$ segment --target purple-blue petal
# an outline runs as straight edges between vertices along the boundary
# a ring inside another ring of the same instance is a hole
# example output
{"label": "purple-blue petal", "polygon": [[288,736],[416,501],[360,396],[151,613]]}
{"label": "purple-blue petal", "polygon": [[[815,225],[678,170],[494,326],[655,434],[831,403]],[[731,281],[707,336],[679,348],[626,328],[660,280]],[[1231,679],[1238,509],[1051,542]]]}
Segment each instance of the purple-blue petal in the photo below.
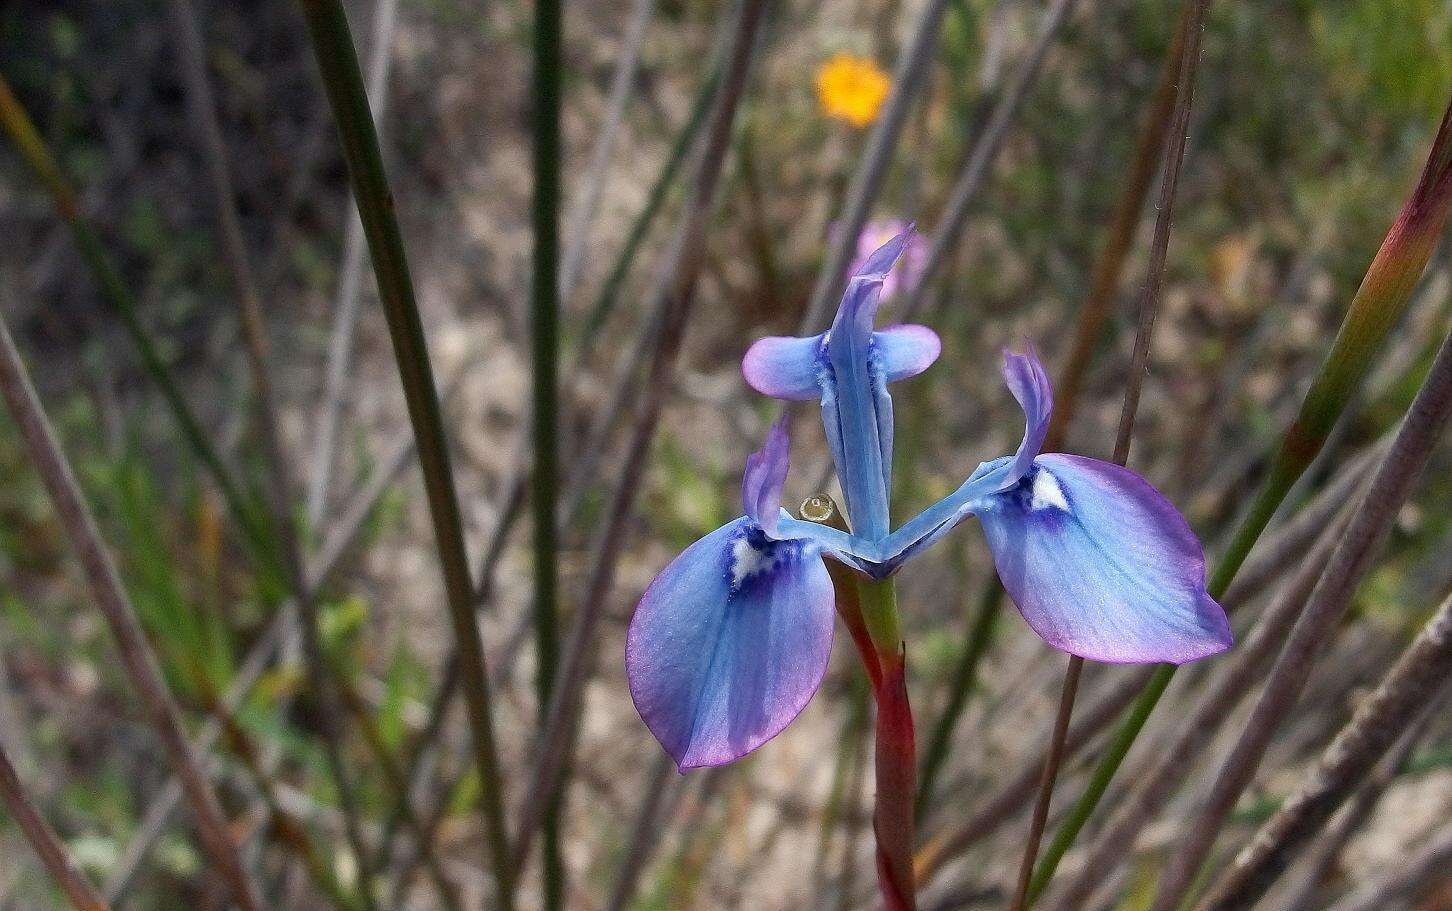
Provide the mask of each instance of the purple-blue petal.
{"label": "purple-blue petal", "polygon": [[891,456],[891,407],[884,408],[886,379],[879,363],[873,363],[875,317],[883,281],[909,238],[911,227],[876,250],[849,280],[825,343],[825,360],[832,382],[823,388],[823,418],[854,531],[872,540],[888,534],[888,484]]}
{"label": "purple-blue petal", "polygon": [[626,664],[632,698],[642,719],[682,770],[735,761],[776,735],[800,713],[817,689],[827,668],[833,632],[833,587],[817,548],[801,540],[772,541],[748,518],[742,517],[700,539],[668,565],[649,586],[635,610],[627,635]]}
{"label": "purple-blue petal", "polygon": [[1028,472],[1034,459],[1041,451],[1048,429],[1053,402],[1051,381],[1033,346],[1028,344],[1025,354],[1004,350],[1003,375],[1010,390],[1025,412],[1026,426],[1024,436],[1014,458],[1013,466],[1004,480],[1005,487],[1015,483]]}
{"label": "purple-blue petal", "polygon": [[746,512],[770,537],[776,537],[776,527],[780,512],[780,496],[789,468],[789,439],[786,427],[786,416],[784,415],[771,425],[761,449],[747,457],[742,484],[743,505]]}
{"label": "purple-blue petal", "polygon": [[1184,519],[1160,493],[1134,472],[1111,463],[1073,455],[1049,454],[1035,459],[1028,474],[1014,486],[986,499],[975,511],[983,524],[1001,581],[1032,628],[1054,648],[1089,659],[1111,663],[1188,662],[1227,650],[1233,641],[1225,613],[1205,590],[1203,549]]}
{"label": "purple-blue petal", "polygon": [[878,351],[885,380],[890,383],[915,376],[923,372],[935,362],[941,352],[941,342],[936,332],[925,326],[913,324],[900,324],[882,329],[874,334],[874,343]]}
{"label": "purple-blue petal", "polygon": [[862,278],[884,280],[915,234],[915,222],[900,223],[897,232],[859,262],[853,270],[850,277],[854,280]]}
{"label": "purple-blue petal", "polygon": [[822,335],[804,338],[792,337],[767,337],[758,340],[749,348],[742,361],[742,370],[747,383],[755,390],[770,397],[788,400],[816,400],[822,395],[821,376],[821,359]]}

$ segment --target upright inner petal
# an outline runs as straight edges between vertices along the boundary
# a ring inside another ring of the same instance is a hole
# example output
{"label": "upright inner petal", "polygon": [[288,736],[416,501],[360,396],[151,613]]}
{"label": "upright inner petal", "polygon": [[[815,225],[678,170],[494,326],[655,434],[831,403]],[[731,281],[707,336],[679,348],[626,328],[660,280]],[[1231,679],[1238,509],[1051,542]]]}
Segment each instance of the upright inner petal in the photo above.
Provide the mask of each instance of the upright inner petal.
{"label": "upright inner petal", "polygon": [[[835,431],[840,443],[840,456],[837,465],[854,531],[873,540],[886,536],[888,529],[888,497],[876,398],[869,375],[868,356],[873,305],[880,290],[880,281],[870,283],[854,280],[847,294],[858,299],[855,303],[845,302],[827,338],[827,359],[832,371],[835,398],[830,407],[824,400],[824,421],[829,422],[828,435]],[[864,314],[869,325],[862,326]]]}

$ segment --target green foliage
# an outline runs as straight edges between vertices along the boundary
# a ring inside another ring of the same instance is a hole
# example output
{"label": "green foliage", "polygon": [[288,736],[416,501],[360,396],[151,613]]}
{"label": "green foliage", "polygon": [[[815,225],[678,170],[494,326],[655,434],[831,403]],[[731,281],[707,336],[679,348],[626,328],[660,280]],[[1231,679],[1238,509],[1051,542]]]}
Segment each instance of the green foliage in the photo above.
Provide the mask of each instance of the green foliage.
{"label": "green foliage", "polygon": [[1393,4],[1372,0],[1343,0],[1331,4],[1303,0],[1298,4],[1308,19],[1314,47],[1330,78],[1329,85],[1339,101],[1384,116],[1435,117],[1443,107],[1452,81],[1452,9],[1439,0],[1399,0]]}
{"label": "green foliage", "polygon": [[[200,558],[218,566],[220,554],[200,555],[182,543],[193,539],[194,532],[176,519],[196,512],[195,495],[190,509],[177,510],[158,487],[153,473],[133,442],[115,463],[93,468],[94,489],[106,490],[126,587],[151,638],[164,659],[169,683],[180,692],[198,694],[201,681],[213,692],[223,691],[234,670],[231,637],[216,603],[207,604],[221,593],[205,591],[201,578],[183,578],[178,567],[183,557]],[[219,547],[219,538],[209,543]]]}

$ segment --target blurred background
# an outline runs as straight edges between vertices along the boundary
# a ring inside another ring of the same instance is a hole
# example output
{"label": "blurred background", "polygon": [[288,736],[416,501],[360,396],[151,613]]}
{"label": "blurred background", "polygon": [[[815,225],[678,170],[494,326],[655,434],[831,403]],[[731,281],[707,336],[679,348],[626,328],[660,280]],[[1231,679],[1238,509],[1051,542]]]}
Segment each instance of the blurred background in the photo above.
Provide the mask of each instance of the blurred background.
{"label": "blurred background", "polygon": [[[352,206],[346,167],[299,6],[291,0],[11,0],[0,5],[0,73],[58,161],[143,327],[249,505],[261,510],[270,476],[213,178],[220,150],[250,276],[265,317],[277,422],[320,615],[321,646],[343,693],[341,714],[323,711],[306,672],[285,574],[256,559],[217,484],[185,440],[46,187],[7,143],[0,158],[0,306],[193,735],[206,735],[223,810],[274,907],[334,908],[298,841],[344,889],[371,875],[383,908],[445,908],[441,880],[469,907],[489,907],[490,882],[464,715],[431,712],[454,638],[390,340]],[[733,4],[686,0],[565,3],[563,57],[561,630],[585,607],[598,609],[560,834],[568,908],[872,908],[871,772],[865,685],[845,635],[820,695],[782,736],[737,765],[678,776],[633,710],[622,669],[624,627],[644,585],[684,545],[739,513],[740,468],[775,412],[741,383],[739,357],[757,336],[796,333],[924,0],[776,0],[768,5],[732,131],[681,349],[665,384],[642,381],[661,338],[653,312],[733,18]],[[1415,182],[1452,87],[1452,3],[1440,0],[1212,4],[1132,464],[1166,492],[1216,554],[1260,478],[1377,247]],[[1179,11],[1163,0],[950,0],[870,219],[915,219],[928,242],[950,238],[931,275],[905,276],[883,317],[910,306],[944,338],[942,360],[897,392],[896,513],[905,517],[952,490],[979,462],[1013,450],[1023,423],[998,374],[999,349],[1031,340],[1059,378],[1127,188]],[[538,734],[529,517],[519,515],[530,409],[531,5],[523,0],[350,0],[346,7],[363,61],[444,408],[473,572],[489,574],[480,602],[508,814],[523,802]],[[13,421],[0,424],[0,744],[79,866],[119,909],[222,908],[227,902],[176,789]],[[1030,802],[1000,798],[1041,756],[1063,664],[1010,610],[982,610],[993,570],[971,522],[902,576],[910,687],[932,790],[921,810],[925,907],[1003,907]],[[1278,804],[1452,586],[1452,452],[1441,445],[1224,837],[1232,852]],[[1442,832],[1452,808],[1452,726],[1443,697],[1367,808],[1319,868],[1301,868],[1263,908],[1326,908]],[[1452,314],[1452,262],[1439,250],[1390,346],[1291,504],[1311,510],[1400,418]],[[1154,215],[1153,188],[1133,216],[1063,449],[1105,458],[1112,449]],[[1089,907],[1135,909],[1249,700],[1199,754]],[[0,827],[0,908],[52,907],[59,895],[8,817]],[[827,458],[815,412],[800,410],[785,502],[818,493]],[[1181,678],[1121,777],[1132,782],[1216,667]],[[320,732],[335,726],[370,858],[352,852]],[[1452,909],[1452,879],[1443,867],[1394,907]],[[1304,560],[1310,540],[1271,565],[1246,603],[1264,601]],[[1081,713],[1134,672],[1100,665],[1086,672]],[[405,778],[431,850],[394,809]],[[982,172],[952,227],[954,186],[976,159]],[[540,907],[537,859],[521,868],[521,905]],[[1076,794],[1094,751],[1069,758],[1060,787]],[[620,516],[616,482],[643,458],[634,500]],[[630,445],[654,401],[662,412],[644,451]],[[186,61],[187,30],[199,37],[204,90]]]}

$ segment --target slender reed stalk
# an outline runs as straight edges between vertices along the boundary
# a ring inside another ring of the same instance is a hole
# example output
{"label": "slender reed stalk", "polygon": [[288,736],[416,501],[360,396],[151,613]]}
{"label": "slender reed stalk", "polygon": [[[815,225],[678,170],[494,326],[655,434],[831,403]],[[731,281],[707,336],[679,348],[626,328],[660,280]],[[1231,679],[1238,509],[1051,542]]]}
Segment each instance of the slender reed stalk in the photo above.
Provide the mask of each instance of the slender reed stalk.
{"label": "slender reed stalk", "polygon": [[[359,488],[326,536],[308,573],[309,590],[315,592],[328,582],[339,565],[358,542],[366,522],[384,493],[392,486],[412,458],[415,443],[411,431],[404,431],[388,446],[371,476]],[[277,652],[289,652],[298,638],[296,602],[284,601],[237,671],[220,700],[228,713],[235,712],[256,684]],[[104,893],[114,903],[124,895],[135,873],[164,830],[169,817],[182,793],[174,777],[162,789],[147,811],[137,833],[105,882]],[[220,720],[212,717],[193,741],[198,753],[209,753],[220,732]],[[446,399],[457,391],[462,370],[446,384]]]}
{"label": "slender reed stalk", "polygon": [[977,683],[977,669],[982,659],[988,652],[995,638],[1001,616],[1001,599],[1005,595],[996,578],[984,586],[976,604],[965,642],[948,684],[948,699],[931,731],[919,776],[919,786],[916,801],[916,813],[920,819],[929,810],[934,784],[948,756],[954,729]]}
{"label": "slender reed stalk", "polygon": [[742,0],[739,6],[717,106],[713,113],[682,217],[681,231],[655,296],[658,303],[669,303],[645,385],[645,394],[611,500],[597,538],[584,600],[575,614],[555,684],[548,717],[535,746],[536,762],[515,836],[516,864],[522,865],[545,808],[565,786],[577,731],[581,691],[589,672],[595,629],[611,590],[624,539],[624,524],[631,514],[667,393],[673,385],[676,363],[684,331],[695,301],[697,281],[705,254],[706,234],[739,103],[749,74],[752,54],[768,0]]}
{"label": "slender reed stalk", "polygon": [[[1427,704],[1444,689],[1452,668],[1452,596],[1445,600],[1371,696],[1361,703],[1351,720],[1343,727],[1299,788],[1265,824],[1235,860],[1225,878],[1213,886],[1199,908],[1209,911],[1248,907],[1260,898],[1293,858],[1372,769]],[[1266,693],[1271,696],[1274,678]]]}
{"label": "slender reed stalk", "polygon": [[1046,824],[1055,783],[1064,754],[1069,726],[1085,661],[1077,655],[1069,655],[1062,686],[1060,700],[1041,771],[1038,792],[1020,865],[1013,898],[1010,906],[1013,911],[1021,911],[1029,905],[1028,895],[1034,864]]}
{"label": "slender reed stalk", "polygon": [[1347,844],[1372,814],[1385,792],[1407,769],[1407,765],[1426,733],[1437,701],[1435,697],[1420,719],[1402,735],[1399,742],[1372,774],[1369,780],[1356,786],[1352,800],[1331,818],[1313,848],[1298,886],[1284,897],[1283,911],[1313,911],[1322,885],[1331,873]]}
{"label": "slender reed stalk", "polygon": [[13,819],[35,851],[48,873],[76,911],[108,911],[109,907],[82,872],[76,867],[64,845],[30,800],[8,756],[0,744],[0,795]]}
{"label": "slender reed stalk", "polygon": [[[88,225],[79,217],[74,195],[51,155],[6,86],[0,80],[0,119],[56,200],[58,210],[67,218],[83,255],[91,267],[106,297],[121,317],[153,380],[157,383],[192,449],[212,476],[258,559],[270,570],[279,569],[279,556],[269,530],[242,496],[241,489],[212,448],[200,424],[179,393],[179,385],[149,339],[136,314],[134,299],[111,267]],[[189,4],[173,2],[172,13],[188,87],[187,101],[203,139],[217,202],[224,258],[238,285],[244,304],[244,328],[258,324],[245,315],[256,310],[245,303],[257,301],[237,220],[219,132],[202,61],[199,33]],[[108,883],[108,893],[125,880]],[[151,838],[138,843],[143,850]],[[175,804],[175,795],[163,804]],[[256,333],[246,332],[248,339],[257,337]],[[271,394],[259,397],[265,403]],[[341,763],[332,764],[341,773]],[[275,425],[264,419],[264,426]]]}
{"label": "slender reed stalk", "polygon": [[1313,670],[1316,657],[1334,625],[1341,619],[1364,572],[1368,569],[1452,412],[1452,337],[1449,333],[1392,444],[1325,571],[1275,664],[1260,699],[1234,747],[1161,878],[1154,911],[1174,911],[1189,893],[1218,833],[1236,800],[1253,778],[1273,734],[1290,713]]}
{"label": "slender reed stalk", "polygon": [[[1189,122],[1200,55],[1200,37],[1209,0],[1190,0],[1180,22],[1181,31],[1176,41],[1180,48],[1174,107],[1164,155],[1164,166],[1147,274],[1140,300],[1137,328],[1112,460],[1123,467],[1128,463],[1138,405],[1148,365],[1153,329],[1159,307],[1176,194],[1185,155]],[[1042,880],[1030,894],[1033,869],[1046,821],[1084,660],[1078,656],[1069,656],[1056,721],[1045,762],[1039,797],[1035,807],[1012,907],[1016,911],[1029,908],[1048,880]]]}
{"label": "slender reed stalk", "polygon": [[[719,82],[719,67],[714,66],[701,84],[686,124],[680,129],[670,154],[657,179],[579,333],[568,375],[570,384],[577,387],[587,378],[583,367],[585,352],[619,299],[626,278],[688,152],[704,124]],[[560,520],[561,527],[570,525],[581,504],[614,423],[613,415],[624,408],[637,363],[646,360],[643,356],[630,358],[621,374],[606,417],[583,415],[590,426],[579,435],[586,441],[576,447],[567,490],[566,514]],[[494,574],[522,510],[528,474],[525,462],[516,458],[497,509],[498,516],[482,550],[474,588],[475,607],[482,610],[492,599]],[[457,656],[451,654],[446,663],[429,715],[429,722],[410,748],[404,776],[413,790],[442,728],[442,722],[458,690]],[[403,816],[397,807],[386,825],[379,851],[381,858],[391,856],[395,836]],[[642,352],[658,341],[657,332],[638,332]],[[657,314],[651,315],[646,322],[654,326]],[[572,415],[564,424],[571,424],[581,415]]]}
{"label": "slender reed stalk", "polygon": [[668,754],[662,752],[657,758],[647,778],[636,819],[623,860],[617,873],[606,905],[607,911],[624,911],[632,900],[640,877],[659,838],[663,818],[660,811],[669,788],[673,764]]}
{"label": "slender reed stalk", "polygon": [[[534,240],[531,297],[533,465],[531,499],[534,540],[534,609],[537,707],[541,729],[547,723],[551,694],[558,663],[558,574],[556,521],[559,465],[558,365],[559,349],[559,215],[561,148],[560,126],[562,13],[560,0],[536,0],[533,39],[534,68],[532,129],[534,185],[532,209]],[[565,875],[559,843],[560,802],[557,796],[544,809],[541,825],[542,869],[545,908],[554,911],[562,907]]]}
{"label": "slender reed stalk", "polygon": [[1136,836],[1169,799],[1175,785],[1181,783],[1199,753],[1211,744],[1213,737],[1255,683],[1266,673],[1271,658],[1289,633],[1326,566],[1347,522],[1344,516],[1330,523],[1311,554],[1301,563],[1295,575],[1277,595],[1250,637],[1238,646],[1220,678],[1207,688],[1172,742],[1161,751],[1151,767],[1137,778],[1136,787],[1116,817],[1100,836],[1078,876],[1064,889],[1052,907],[1054,911],[1071,911],[1088,906],[1096,888],[1100,887],[1119,863],[1128,859]]}
{"label": "slender reed stalk", "polygon": [[667,157],[648,194],[644,205],[633,221],[615,261],[580,328],[575,344],[577,351],[585,349],[616,306],[631,268],[674,183],[677,175],[706,122],[720,81],[720,65],[716,62],[707,72],[698,88],[686,121],[677,133]]}
{"label": "slender reed stalk", "polygon": [[[1014,778],[1000,786],[962,825],[933,839],[919,853],[916,863],[919,884],[926,884],[939,872],[947,861],[988,837],[1009,821],[1034,798],[1041,778],[1041,767],[1027,765]],[[1148,680],[1151,672],[1145,670],[1127,677],[1076,716],[1069,729],[1064,750],[1065,757],[1073,756],[1103,731],[1104,727],[1133,702]]]}
{"label": "slender reed stalk", "polygon": [[114,637],[123,669],[136,692],[143,710],[158,735],[191,806],[202,843],[235,902],[246,911],[254,911],[264,906],[243,864],[219,802],[182,728],[181,712],[163,680],[158,663],[74,475],[58,443],[5,323],[0,319],[0,389],[16,423],[29,456],[52,501],[58,517],[80,561],[93,596]]}
{"label": "slender reed stalk", "polygon": [[[1206,587],[1213,598],[1223,595],[1289,491],[1314,460],[1370,368],[1386,338],[1404,312],[1439,237],[1452,201],[1452,109],[1450,105],[1441,123],[1419,181],[1369,267],[1324,362],[1293,421],[1284,434],[1261,487]],[[1090,782],[1061,825],[1034,878],[1046,882],[1087,821],[1173,677],[1174,666],[1158,666],[1129,714],[1124,718],[1091,775]]]}
{"label": "slender reed stalk", "polygon": [[188,0],[170,0],[169,9],[185,87],[185,104],[203,148],[223,258],[236,294],[243,338],[253,384],[254,403],[270,478],[271,526],[280,545],[286,576],[299,610],[310,691],[320,704],[319,728],[350,846],[359,864],[366,907],[374,908],[368,863],[371,856],[363,839],[355,790],[343,758],[336,693],[327,672],[327,659],[321,644],[317,606],[307,587],[302,546],[292,513],[292,473],[281,436],[265,320],[236,209],[235,195],[205,61],[204,43],[194,9]]}
{"label": "slender reed stalk", "polygon": [[366,93],[345,13],[339,0],[301,0],[314,50],[340,135],[372,261],[414,432],[441,564],[462,677],[480,784],[480,802],[499,908],[510,911],[514,908],[514,877],[503,813],[503,778],[495,742],[492,706],[480,632],[475,620],[461,516],[442,416],[423,330]]}
{"label": "slender reed stalk", "polygon": [[[356,723],[379,763],[385,782],[397,797],[403,821],[414,838],[420,857],[437,893],[441,905],[448,911],[463,911],[455,886],[446,873],[434,845],[433,832],[426,828],[409,798],[406,780],[395,756],[384,738],[372,709],[352,687],[340,686],[338,696],[344,708]],[[360,869],[380,871],[384,868],[370,858],[368,863],[360,863]],[[341,679],[341,670],[335,661],[329,663],[335,679]],[[380,853],[377,857],[380,862],[385,859]]]}
{"label": "slender reed stalk", "polygon": [[[310,464],[305,515],[310,528],[315,528],[321,523],[327,504],[329,484],[336,456],[336,437],[351,368],[354,339],[360,308],[360,295],[363,279],[363,258],[366,252],[363,228],[355,207],[351,207],[338,274],[339,279],[323,381],[322,404],[316,416],[317,427]],[[382,134],[387,98],[386,90],[392,57],[393,35],[397,18],[398,0],[379,0],[374,10],[366,71],[366,91]]]}
{"label": "slender reed stalk", "polygon": [[[1088,295],[1080,309],[1071,350],[1054,382],[1055,405],[1044,443],[1045,451],[1060,451],[1079,402],[1079,394],[1097,342],[1107,321],[1148,192],[1163,151],[1165,134],[1171,119],[1182,55],[1183,26],[1175,28],[1173,43],[1161,67],[1160,77],[1144,117],[1144,124],[1102,247],[1092,270]],[[951,742],[953,732],[977,679],[977,670],[997,631],[1004,592],[996,577],[984,585],[964,647],[950,679],[948,700],[930,735],[921,774],[918,801],[919,815],[928,808],[932,789]],[[1182,8],[1182,17],[1190,12],[1188,6]]]}
{"label": "slender reed stalk", "polygon": [[[981,188],[1023,102],[1041,72],[1048,51],[1074,5],[1074,0],[1055,0],[1045,14],[1033,46],[996,103],[984,127],[973,144],[937,226],[919,280],[902,305],[901,318],[907,322],[926,304],[929,282],[953,252],[971,206]],[[916,800],[919,806],[925,809],[957,722],[976,676],[978,664],[986,653],[996,627],[1004,592],[996,580],[986,585],[971,632],[954,673],[948,703],[930,735],[923,776]]]}
{"label": "slender reed stalk", "polygon": [[[78,218],[68,219],[78,244],[106,296],[121,318],[153,380],[158,384],[186,440],[222,492],[229,509],[250,544],[253,553],[265,569],[288,574],[286,561],[281,560],[269,528],[240,493],[241,489],[209,443],[200,423],[177,391],[180,387],[139,323],[133,298],[107,261],[87,223]],[[225,168],[225,158],[202,62],[200,38],[190,4],[173,1],[172,14],[188,87],[187,101],[203,139],[216,197],[224,260],[236,279],[243,301],[257,301]],[[0,80],[0,117],[56,199],[61,214],[75,213],[74,196],[25,114]],[[140,838],[107,885],[107,894],[118,895],[154,837]],[[142,827],[142,833],[157,833],[181,793],[174,787],[167,787],[157,815],[148,819],[155,824]],[[354,529],[350,534],[330,538],[330,544],[348,546],[366,514],[347,518],[339,527]],[[320,561],[325,565],[335,561],[341,554]],[[244,329],[251,324],[244,312]],[[347,819],[357,815],[344,810]],[[332,766],[341,773],[341,762]]]}
{"label": "slender reed stalk", "polygon": [[[315,887],[326,896],[337,911],[355,911],[363,906],[361,891],[358,896],[349,895],[338,878],[332,865],[323,859],[305,825],[284,807],[279,797],[277,785],[265,766],[262,751],[230,711],[225,708],[215,693],[207,692],[208,682],[199,681],[213,717],[221,727],[231,752],[239,758],[259,792],[278,840],[299,858]],[[367,883],[359,883],[365,890]]]}
{"label": "slender reed stalk", "polygon": [[639,69],[640,55],[646,30],[655,11],[657,0],[635,0],[622,42],[622,48],[616,65],[606,106],[606,114],[595,142],[583,180],[584,189],[569,221],[572,226],[569,242],[565,245],[560,262],[559,286],[561,300],[569,300],[585,260],[585,250],[590,238],[590,230],[606,184],[610,160]]}
{"label": "slender reed stalk", "polygon": [[1073,342],[1054,385],[1055,407],[1046,436],[1045,449],[1055,452],[1068,432],[1094,352],[1108,319],[1149,190],[1166,145],[1165,138],[1171,122],[1183,69],[1185,28],[1184,20],[1194,12],[1192,3],[1181,6],[1181,19],[1173,33],[1172,42],[1160,69],[1160,76],[1145,113],[1134,155],[1123,179],[1123,189],[1116,204],[1090,277],[1090,288],[1076,320]]}

